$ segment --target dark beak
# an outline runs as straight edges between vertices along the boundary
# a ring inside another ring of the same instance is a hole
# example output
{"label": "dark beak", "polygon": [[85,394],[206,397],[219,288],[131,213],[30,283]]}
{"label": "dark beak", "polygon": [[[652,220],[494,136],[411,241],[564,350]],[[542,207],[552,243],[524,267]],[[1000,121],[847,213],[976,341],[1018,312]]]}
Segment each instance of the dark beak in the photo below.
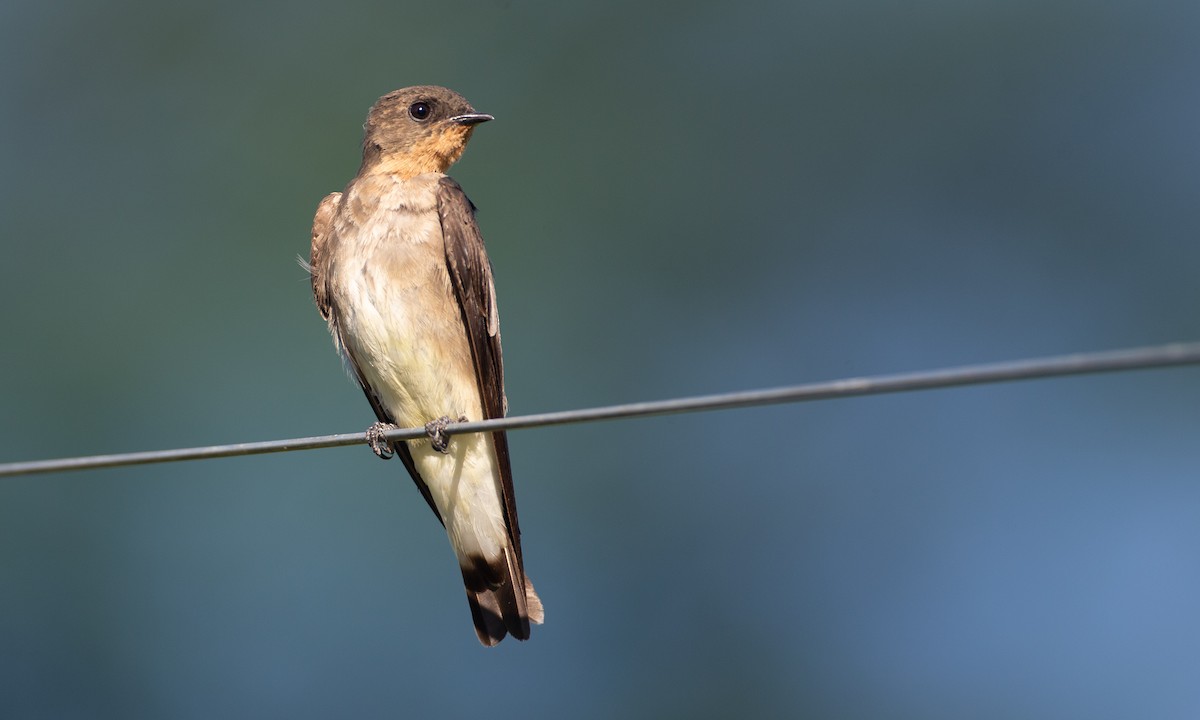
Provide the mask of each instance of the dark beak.
{"label": "dark beak", "polygon": [[492,115],[481,113],[469,113],[449,118],[449,122],[461,125],[474,125],[495,119]]}

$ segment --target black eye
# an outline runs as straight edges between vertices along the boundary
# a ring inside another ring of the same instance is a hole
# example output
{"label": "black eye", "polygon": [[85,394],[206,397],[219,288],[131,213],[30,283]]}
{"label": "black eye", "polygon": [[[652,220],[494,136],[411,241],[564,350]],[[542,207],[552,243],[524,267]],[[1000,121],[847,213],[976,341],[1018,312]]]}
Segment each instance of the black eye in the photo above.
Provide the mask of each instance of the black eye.
{"label": "black eye", "polygon": [[430,116],[432,111],[430,106],[427,102],[419,101],[412,104],[409,109],[410,116],[416,120],[420,121],[424,121]]}

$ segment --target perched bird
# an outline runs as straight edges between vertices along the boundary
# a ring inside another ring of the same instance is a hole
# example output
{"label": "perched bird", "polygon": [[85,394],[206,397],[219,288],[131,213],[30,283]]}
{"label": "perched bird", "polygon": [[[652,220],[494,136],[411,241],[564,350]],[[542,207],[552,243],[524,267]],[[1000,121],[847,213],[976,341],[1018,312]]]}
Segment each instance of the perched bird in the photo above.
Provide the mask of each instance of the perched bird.
{"label": "perched bird", "polygon": [[[476,125],[494,118],[476,111],[459,93],[437,86],[415,86],[387,93],[370,110],[366,121],[361,168],[342,193],[331,193],[320,203],[314,219],[309,267],[316,305],[351,373],[364,391],[379,421],[366,434],[380,457],[398,454],[424,497],[445,528],[459,563],[478,639],[487,647],[509,635],[522,640],[529,638],[530,624],[543,622],[543,607],[524,571],[507,438],[504,432],[444,435],[448,422],[504,417],[506,410],[499,326],[491,266],[475,218],[475,209],[457,182],[443,173],[461,156]],[[391,427],[426,426],[428,438],[389,443],[382,433]]]}

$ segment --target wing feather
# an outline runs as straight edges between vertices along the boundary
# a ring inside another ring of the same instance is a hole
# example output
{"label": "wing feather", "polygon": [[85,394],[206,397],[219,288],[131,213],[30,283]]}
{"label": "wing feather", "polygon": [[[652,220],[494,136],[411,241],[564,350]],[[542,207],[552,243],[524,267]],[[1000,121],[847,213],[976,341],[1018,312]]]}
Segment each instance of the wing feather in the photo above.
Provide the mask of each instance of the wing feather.
{"label": "wing feather", "polygon": [[316,211],[313,222],[311,240],[310,258],[306,266],[310,274],[315,303],[322,318],[331,323],[332,311],[326,279],[329,256],[329,242],[332,235],[332,225],[343,193],[335,192],[324,197]]}
{"label": "wing feather", "polygon": [[[456,181],[444,176],[438,183],[438,208],[445,243],[447,267],[466,327],[485,419],[503,418],[508,410],[504,387],[501,343],[492,269],[475,217],[475,208]],[[515,559],[513,576],[520,603],[523,607],[533,593],[526,587],[507,437],[504,432],[493,432],[492,436],[499,468],[506,523]],[[535,622],[541,622],[540,613],[530,613]]]}

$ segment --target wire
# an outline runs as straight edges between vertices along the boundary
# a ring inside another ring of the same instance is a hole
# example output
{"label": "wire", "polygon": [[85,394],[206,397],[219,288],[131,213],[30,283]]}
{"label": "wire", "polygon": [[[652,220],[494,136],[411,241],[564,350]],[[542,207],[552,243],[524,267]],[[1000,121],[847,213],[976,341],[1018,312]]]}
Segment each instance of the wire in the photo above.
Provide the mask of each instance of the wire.
{"label": "wire", "polygon": [[[989,383],[1200,364],[1200,341],[1130,349],[1075,354],[905,373],[853,378],[767,389],[698,396],[520,416],[447,425],[446,434],[509,430],[636,417],[641,417],[940,388]],[[0,464],[0,477],[190,460],[253,455],[353,445],[366,443],[364,432],[292,439]],[[407,428],[388,431],[385,436],[391,440],[408,440],[426,437],[425,428]]]}

